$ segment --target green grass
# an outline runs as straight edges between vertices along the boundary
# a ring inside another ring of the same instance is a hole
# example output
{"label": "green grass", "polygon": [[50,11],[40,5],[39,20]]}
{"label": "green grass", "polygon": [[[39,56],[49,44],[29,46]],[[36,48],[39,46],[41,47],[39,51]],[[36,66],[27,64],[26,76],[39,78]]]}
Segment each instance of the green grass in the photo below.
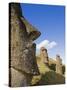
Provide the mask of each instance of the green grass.
{"label": "green grass", "polygon": [[37,76],[33,76],[31,84],[34,85],[47,85],[60,84],[64,84],[65,82],[65,77],[64,76],[59,74],[52,70],[42,62],[41,62],[39,57],[37,57],[37,62],[40,73],[41,74]]}

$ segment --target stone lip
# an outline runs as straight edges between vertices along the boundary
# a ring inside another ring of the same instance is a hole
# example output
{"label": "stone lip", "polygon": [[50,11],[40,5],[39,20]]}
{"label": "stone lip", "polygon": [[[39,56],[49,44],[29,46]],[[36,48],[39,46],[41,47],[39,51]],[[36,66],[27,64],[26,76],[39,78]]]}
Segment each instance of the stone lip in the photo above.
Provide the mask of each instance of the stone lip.
{"label": "stone lip", "polygon": [[36,76],[39,75],[40,75],[39,69],[37,72],[32,72],[32,70],[30,74],[30,72],[27,72],[18,68],[14,66],[10,66],[10,68],[12,68],[22,73],[29,75],[35,76],[36,74]]}

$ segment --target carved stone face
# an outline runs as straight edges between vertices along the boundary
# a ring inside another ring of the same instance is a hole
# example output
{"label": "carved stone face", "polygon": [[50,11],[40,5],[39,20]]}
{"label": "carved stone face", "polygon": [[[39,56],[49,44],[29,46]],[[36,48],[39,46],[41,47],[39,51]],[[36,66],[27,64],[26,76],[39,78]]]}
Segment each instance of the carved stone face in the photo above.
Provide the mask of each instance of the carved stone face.
{"label": "carved stone face", "polygon": [[[18,17],[18,14],[16,12],[17,9],[13,7],[11,7],[11,24],[10,22],[11,26],[11,65],[10,66],[22,71],[29,74],[29,73],[32,74],[38,74],[39,72],[36,61],[36,55],[35,54],[36,50],[36,46],[33,42],[33,38],[32,38],[30,37],[31,33],[35,31],[35,34],[33,34],[32,35],[32,37],[36,38],[36,37],[37,34],[37,38],[40,34],[40,32],[33,30],[34,31],[30,30],[32,31],[30,33],[29,30],[30,29],[34,29],[33,28],[30,24],[26,25],[27,24],[23,22],[23,19],[22,21],[19,15]],[[28,26],[31,27],[31,28],[28,28]],[[33,35],[34,35],[35,35],[34,37]],[[37,32],[39,33],[36,33]]]}

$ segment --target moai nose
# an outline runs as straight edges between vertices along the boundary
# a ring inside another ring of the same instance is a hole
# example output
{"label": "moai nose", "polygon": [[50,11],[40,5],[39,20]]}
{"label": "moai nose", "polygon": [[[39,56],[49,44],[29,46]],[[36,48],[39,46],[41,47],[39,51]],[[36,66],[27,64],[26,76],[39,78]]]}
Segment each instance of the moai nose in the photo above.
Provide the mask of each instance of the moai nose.
{"label": "moai nose", "polygon": [[28,20],[27,20],[23,17],[21,17],[21,19],[24,23],[26,26],[27,31],[30,39],[32,40],[36,40],[41,34],[35,27],[28,22]]}

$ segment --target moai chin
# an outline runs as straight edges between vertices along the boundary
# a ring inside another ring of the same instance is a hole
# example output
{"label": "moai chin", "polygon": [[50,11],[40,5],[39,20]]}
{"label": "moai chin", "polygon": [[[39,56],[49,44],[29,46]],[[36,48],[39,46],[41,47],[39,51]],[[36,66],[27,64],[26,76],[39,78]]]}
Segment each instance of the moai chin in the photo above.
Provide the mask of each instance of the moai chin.
{"label": "moai chin", "polygon": [[62,74],[62,60],[59,55],[56,55],[56,72],[60,74]]}
{"label": "moai chin", "polygon": [[39,72],[36,61],[36,54],[35,56],[36,48],[36,44],[32,42],[40,36],[40,32],[34,27],[22,16],[22,12],[20,11],[22,11],[19,3],[10,3],[9,6],[9,11],[10,15],[9,22],[9,35],[10,33],[9,40],[9,86],[14,87],[16,87],[29,86],[32,79],[33,75],[38,75],[39,73]]}
{"label": "moai chin", "polygon": [[43,47],[41,47],[40,50],[40,56],[41,60],[44,64],[48,65],[48,56],[47,49]]}

